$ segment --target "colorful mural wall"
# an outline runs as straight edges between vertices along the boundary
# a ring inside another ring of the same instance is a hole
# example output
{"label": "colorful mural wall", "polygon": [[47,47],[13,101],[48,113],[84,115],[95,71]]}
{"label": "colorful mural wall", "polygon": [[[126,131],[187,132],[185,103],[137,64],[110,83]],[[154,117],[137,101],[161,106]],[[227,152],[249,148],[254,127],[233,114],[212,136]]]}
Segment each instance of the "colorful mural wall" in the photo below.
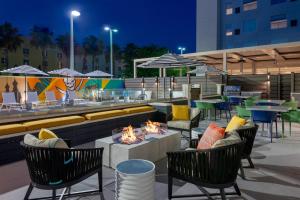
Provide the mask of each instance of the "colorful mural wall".
{"label": "colorful mural wall", "polygon": [[[65,97],[67,90],[76,91],[79,98],[89,98],[93,91],[101,89],[106,90],[117,90],[124,89],[125,85],[124,80],[110,79],[105,79],[83,78],[73,78],[51,77],[34,77],[12,76],[0,76],[0,93],[5,92],[14,92],[16,96],[18,102],[24,102],[25,98],[25,85],[27,85],[26,91],[37,91],[40,101],[45,100],[45,91],[53,91],[57,100],[60,100]],[[0,95],[0,102],[2,102],[2,95]]]}

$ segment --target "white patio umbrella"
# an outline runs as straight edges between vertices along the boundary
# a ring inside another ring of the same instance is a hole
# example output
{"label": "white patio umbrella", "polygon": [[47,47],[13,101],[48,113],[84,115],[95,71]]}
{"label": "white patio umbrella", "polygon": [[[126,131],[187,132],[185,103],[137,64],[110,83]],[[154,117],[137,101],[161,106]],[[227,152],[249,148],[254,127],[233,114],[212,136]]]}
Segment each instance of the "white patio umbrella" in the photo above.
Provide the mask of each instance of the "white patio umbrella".
{"label": "white patio umbrella", "polygon": [[25,105],[27,102],[27,83],[26,85],[27,79],[27,75],[37,75],[48,76],[48,74],[38,69],[28,65],[22,65],[20,66],[8,69],[1,71],[1,73],[19,74],[23,74],[25,77]]}
{"label": "white patio umbrella", "polygon": [[84,74],[84,76],[91,77],[110,77],[114,76],[110,74],[99,70],[94,71],[89,73]]}
{"label": "white patio umbrella", "polygon": [[223,71],[216,68],[216,67],[205,65],[200,65],[202,66],[197,66],[196,69],[188,72],[186,73],[195,74],[202,74],[204,75],[210,73],[222,74],[223,72]]}
{"label": "white patio umbrella", "polygon": [[189,67],[197,66],[198,65],[202,64],[202,63],[189,59],[183,57],[179,55],[175,54],[167,53],[169,54],[165,54],[153,60],[148,61],[137,66],[137,67],[142,68],[180,68],[184,66]]}
{"label": "white patio umbrella", "polygon": [[49,71],[48,74],[57,75],[69,77],[78,77],[83,76],[85,75],[81,73],[74,70],[72,70],[68,68],[61,68],[63,69],[52,70],[54,71]]}

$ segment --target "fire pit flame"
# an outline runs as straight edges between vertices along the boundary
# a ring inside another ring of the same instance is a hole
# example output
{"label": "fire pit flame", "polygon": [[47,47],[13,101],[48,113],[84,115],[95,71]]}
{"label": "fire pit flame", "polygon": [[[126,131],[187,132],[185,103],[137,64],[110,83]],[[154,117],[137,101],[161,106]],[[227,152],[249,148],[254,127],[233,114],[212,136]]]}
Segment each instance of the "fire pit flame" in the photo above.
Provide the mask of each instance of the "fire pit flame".
{"label": "fire pit flame", "polygon": [[147,132],[152,133],[157,133],[157,135],[160,131],[160,123],[158,122],[153,122],[149,120],[146,122],[146,124],[145,128]]}
{"label": "fire pit flame", "polygon": [[135,143],[137,141],[137,137],[132,126],[130,124],[130,126],[123,128],[121,139],[122,143],[129,144]]}

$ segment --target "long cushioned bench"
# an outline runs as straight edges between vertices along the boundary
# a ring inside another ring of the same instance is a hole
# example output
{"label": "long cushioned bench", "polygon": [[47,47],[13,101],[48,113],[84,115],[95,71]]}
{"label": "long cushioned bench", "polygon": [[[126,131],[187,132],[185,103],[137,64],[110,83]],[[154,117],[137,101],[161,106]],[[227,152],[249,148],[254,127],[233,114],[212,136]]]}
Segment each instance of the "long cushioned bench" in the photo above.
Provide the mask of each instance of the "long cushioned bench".
{"label": "long cushioned bench", "polygon": [[85,118],[81,116],[67,116],[69,117],[64,117],[45,119],[39,120],[27,122],[23,123],[23,124],[26,128],[27,131],[31,131],[36,130],[43,128],[48,128],[52,127],[61,126],[78,123],[85,121]]}
{"label": "long cushioned bench", "polygon": [[84,117],[88,120],[93,120],[104,119],[114,117],[125,115],[127,114],[127,112],[123,110],[113,110],[111,111],[106,111],[93,113],[85,114]]}
{"label": "long cushioned bench", "polygon": [[22,124],[10,124],[8,125],[1,125],[0,128],[0,136],[5,135],[7,135],[15,133],[24,132],[26,131],[26,127]]}
{"label": "long cushioned bench", "polygon": [[143,106],[141,107],[135,107],[131,108],[123,109],[126,113],[127,111],[127,114],[131,114],[143,112],[152,111],[154,110],[154,108],[150,106]]}
{"label": "long cushioned bench", "polygon": [[72,116],[55,118],[45,119],[38,120],[25,122],[21,124],[0,125],[0,136],[3,135],[7,135],[11,134],[37,130],[43,128],[48,128],[67,125],[79,123],[83,122],[86,120],[95,120],[106,119],[108,118],[122,116],[130,114],[140,113],[154,110],[154,108],[150,106],[139,106],[141,107],[136,107],[119,110],[105,111],[93,113],[86,114],[82,116]]}

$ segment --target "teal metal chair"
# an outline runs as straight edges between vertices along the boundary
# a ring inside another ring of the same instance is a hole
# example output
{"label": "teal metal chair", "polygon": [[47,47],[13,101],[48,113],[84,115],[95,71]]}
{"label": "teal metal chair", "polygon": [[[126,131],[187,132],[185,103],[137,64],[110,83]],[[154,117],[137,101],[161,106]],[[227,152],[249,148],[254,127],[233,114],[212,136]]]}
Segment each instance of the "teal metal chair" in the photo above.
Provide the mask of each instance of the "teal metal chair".
{"label": "teal metal chair", "polygon": [[216,110],[214,104],[210,103],[200,102],[196,102],[196,105],[198,109],[200,109],[203,114],[202,118],[203,117],[205,119],[206,119],[208,115],[208,111],[213,110],[215,111],[215,122],[216,120]]}
{"label": "teal metal chair", "polygon": [[284,126],[284,122],[289,122],[289,132],[291,136],[292,123],[300,123],[300,110],[292,110],[286,113],[282,113],[281,115],[282,121],[282,127],[283,137],[284,135],[285,130]]}
{"label": "teal metal chair", "polygon": [[245,108],[241,106],[236,106],[237,115],[242,118],[251,118],[251,111],[249,111]]}

